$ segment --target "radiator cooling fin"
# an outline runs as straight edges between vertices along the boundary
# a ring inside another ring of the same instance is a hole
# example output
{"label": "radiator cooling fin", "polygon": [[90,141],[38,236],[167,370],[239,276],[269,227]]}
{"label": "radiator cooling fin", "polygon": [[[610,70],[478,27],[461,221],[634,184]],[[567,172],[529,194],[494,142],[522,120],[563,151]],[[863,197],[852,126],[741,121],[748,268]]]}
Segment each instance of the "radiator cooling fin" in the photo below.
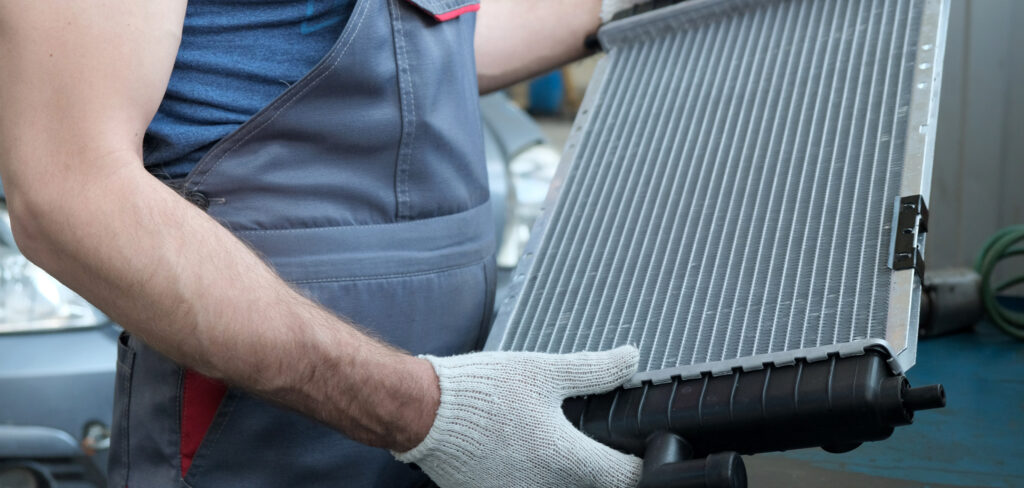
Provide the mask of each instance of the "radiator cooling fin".
{"label": "radiator cooling fin", "polygon": [[487,348],[518,351],[571,352],[634,344],[642,350],[639,380],[665,381],[672,376],[691,377],[772,363],[861,353],[870,346],[887,350],[897,371],[913,365],[920,287],[913,271],[890,268],[895,202],[913,192],[927,196],[937,103],[943,10],[938,0],[694,0],[612,22],[598,32],[605,51],[578,116],[544,215],[535,228],[527,253],[514,274],[512,293],[501,308]]}

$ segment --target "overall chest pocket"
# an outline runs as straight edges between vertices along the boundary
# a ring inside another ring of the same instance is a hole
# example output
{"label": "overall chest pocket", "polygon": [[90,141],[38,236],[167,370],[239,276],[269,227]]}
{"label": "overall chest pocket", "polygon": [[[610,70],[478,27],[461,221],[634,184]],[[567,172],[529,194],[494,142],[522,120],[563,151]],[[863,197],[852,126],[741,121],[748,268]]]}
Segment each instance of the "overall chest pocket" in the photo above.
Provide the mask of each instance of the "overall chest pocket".
{"label": "overall chest pocket", "polygon": [[398,220],[414,220],[458,213],[478,206],[489,198],[479,107],[474,45],[476,12],[480,7],[479,0],[389,0],[392,17],[402,120],[402,136],[395,172],[396,213]]}
{"label": "overall chest pocket", "polygon": [[480,7],[479,0],[406,0],[426,13],[439,22],[444,22],[458,17],[466,13],[478,11]]}

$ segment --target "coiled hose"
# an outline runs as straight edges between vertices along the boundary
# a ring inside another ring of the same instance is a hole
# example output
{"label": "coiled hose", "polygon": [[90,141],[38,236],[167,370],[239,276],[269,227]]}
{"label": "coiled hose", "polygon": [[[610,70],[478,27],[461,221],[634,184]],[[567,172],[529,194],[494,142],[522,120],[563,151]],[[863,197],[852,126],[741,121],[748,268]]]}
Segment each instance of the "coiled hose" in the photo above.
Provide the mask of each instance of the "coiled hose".
{"label": "coiled hose", "polygon": [[1014,225],[1000,230],[986,242],[975,262],[975,269],[981,276],[982,281],[981,290],[982,301],[988,315],[992,322],[1006,333],[1020,340],[1024,340],[1024,313],[1011,310],[999,303],[997,299],[997,294],[1018,285],[1024,283],[1024,275],[1015,277],[996,285],[992,285],[993,273],[998,263],[1003,260],[1015,256],[1024,255],[1024,225]]}

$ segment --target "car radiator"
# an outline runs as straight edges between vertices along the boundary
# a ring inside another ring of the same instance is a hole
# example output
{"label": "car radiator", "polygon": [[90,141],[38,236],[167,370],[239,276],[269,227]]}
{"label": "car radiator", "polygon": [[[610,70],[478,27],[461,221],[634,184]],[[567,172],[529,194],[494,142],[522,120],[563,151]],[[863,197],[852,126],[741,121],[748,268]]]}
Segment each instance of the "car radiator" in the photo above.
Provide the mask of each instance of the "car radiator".
{"label": "car radiator", "polygon": [[911,389],[903,374],[915,361],[928,198],[949,0],[694,0],[677,3],[657,1],[620,14],[596,34],[604,52],[574,124],[542,217],[538,220],[487,343],[487,349],[563,353],[635,344],[641,351],[640,371],[618,392],[565,402],[566,415],[585,432],[615,447],[661,461],[646,463],[648,486],[739,486],[743,467],[735,454],[818,446],[839,452],[890,435],[893,426],[909,423],[914,410],[943,405],[941,386]]}

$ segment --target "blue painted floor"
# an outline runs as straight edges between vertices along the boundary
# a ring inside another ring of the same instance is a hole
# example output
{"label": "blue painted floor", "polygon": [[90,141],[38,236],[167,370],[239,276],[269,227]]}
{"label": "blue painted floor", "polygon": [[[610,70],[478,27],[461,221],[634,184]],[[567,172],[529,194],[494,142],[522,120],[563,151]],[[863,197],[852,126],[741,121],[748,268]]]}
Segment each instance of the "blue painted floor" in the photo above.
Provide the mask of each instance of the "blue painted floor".
{"label": "blue painted floor", "polygon": [[873,488],[904,486],[979,486],[1024,487],[1024,342],[1015,341],[988,323],[981,323],[973,332],[922,341],[919,345],[917,364],[907,374],[913,385],[943,383],[947,394],[947,408],[918,412],[913,425],[897,428],[890,440],[866,444],[851,452],[837,455],[818,450],[804,450],[755,456],[746,459],[752,487],[781,486],[869,486]]}

